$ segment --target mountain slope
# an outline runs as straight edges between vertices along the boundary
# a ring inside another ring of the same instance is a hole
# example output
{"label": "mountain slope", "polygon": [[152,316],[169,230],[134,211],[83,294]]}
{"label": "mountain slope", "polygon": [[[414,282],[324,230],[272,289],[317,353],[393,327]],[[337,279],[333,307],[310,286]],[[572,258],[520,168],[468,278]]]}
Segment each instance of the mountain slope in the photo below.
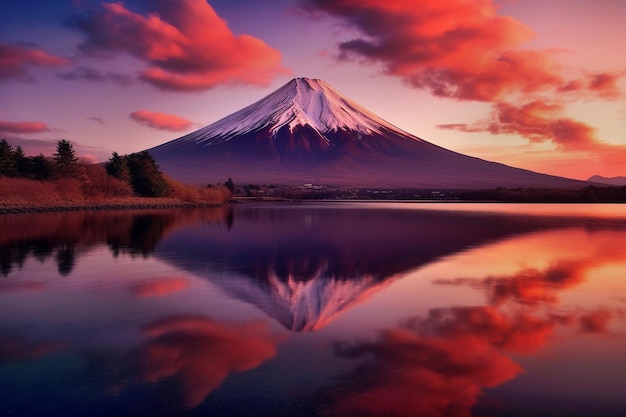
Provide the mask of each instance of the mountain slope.
{"label": "mountain slope", "polygon": [[231,177],[238,183],[292,184],[311,183],[333,185],[432,188],[549,187],[582,187],[584,182],[545,175],[467,156],[440,147],[402,131],[341,94],[322,80],[299,78],[292,81],[257,102],[210,125],[182,137],[149,150],[165,172],[178,179],[200,183],[211,183]]}
{"label": "mountain slope", "polygon": [[612,177],[604,177],[599,175],[595,175],[591,177],[586,181],[595,183],[611,185],[616,186],[626,186],[626,177],[622,176]]}

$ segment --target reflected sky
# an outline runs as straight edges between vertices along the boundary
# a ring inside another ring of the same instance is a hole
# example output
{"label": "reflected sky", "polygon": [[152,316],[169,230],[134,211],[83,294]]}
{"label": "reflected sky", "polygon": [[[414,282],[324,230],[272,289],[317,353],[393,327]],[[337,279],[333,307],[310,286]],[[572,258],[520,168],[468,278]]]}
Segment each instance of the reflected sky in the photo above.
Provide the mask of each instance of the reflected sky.
{"label": "reflected sky", "polygon": [[1,216],[0,335],[0,387],[5,394],[0,400],[0,413],[41,416],[65,414],[114,415],[180,415],[433,416],[620,415],[626,404],[621,387],[626,368],[622,353],[626,350],[626,220],[609,204],[603,210],[572,206],[511,205],[451,205],[396,203],[251,205],[206,209]]}

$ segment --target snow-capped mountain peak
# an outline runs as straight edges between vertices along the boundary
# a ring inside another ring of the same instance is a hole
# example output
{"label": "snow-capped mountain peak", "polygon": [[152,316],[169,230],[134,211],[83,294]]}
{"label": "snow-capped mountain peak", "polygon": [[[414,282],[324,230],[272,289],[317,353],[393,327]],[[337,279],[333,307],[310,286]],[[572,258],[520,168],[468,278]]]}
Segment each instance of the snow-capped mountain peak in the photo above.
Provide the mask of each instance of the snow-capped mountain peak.
{"label": "snow-capped mountain peak", "polygon": [[319,79],[297,78],[253,104],[185,137],[199,143],[215,138],[219,142],[240,135],[268,128],[273,136],[286,125],[291,131],[297,126],[310,126],[322,134],[340,129],[367,134],[374,133],[381,133],[385,130],[407,134],[396,127],[380,118],[360,105],[344,96],[324,81]]}
{"label": "snow-capped mountain peak", "polygon": [[540,174],[460,154],[433,144],[395,127],[340,93],[324,81],[298,77],[255,103],[216,122],[180,138],[149,149],[163,171],[180,180],[202,184],[220,182],[229,177],[235,178],[238,183],[259,184],[298,185],[311,183],[336,186],[429,189],[477,189],[501,187],[561,188],[578,188],[584,186],[583,182]]}

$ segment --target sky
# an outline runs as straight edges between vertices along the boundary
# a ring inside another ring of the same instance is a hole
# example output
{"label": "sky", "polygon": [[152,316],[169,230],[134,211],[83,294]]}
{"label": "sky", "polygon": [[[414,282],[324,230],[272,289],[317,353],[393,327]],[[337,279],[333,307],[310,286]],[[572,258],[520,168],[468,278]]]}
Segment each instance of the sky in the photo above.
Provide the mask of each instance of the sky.
{"label": "sky", "polygon": [[4,0],[0,6],[0,137],[32,154],[51,154],[58,139],[69,139],[85,161],[105,161],[113,151],[123,154],[144,150],[195,131],[258,100],[296,77],[318,78],[396,126],[420,138],[460,153],[545,173],[579,179],[595,175],[626,176],[626,57],[624,51],[626,2],[620,0],[328,0],[133,0],[114,2],[95,0]]}

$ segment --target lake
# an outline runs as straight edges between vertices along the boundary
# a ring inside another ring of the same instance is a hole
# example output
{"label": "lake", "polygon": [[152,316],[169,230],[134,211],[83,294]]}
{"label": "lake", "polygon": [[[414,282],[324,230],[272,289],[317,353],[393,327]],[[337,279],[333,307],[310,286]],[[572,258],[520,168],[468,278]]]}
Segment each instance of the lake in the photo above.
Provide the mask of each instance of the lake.
{"label": "lake", "polygon": [[626,205],[582,205],[362,202],[242,204],[216,208],[139,211],[115,211],[4,215],[0,221],[0,416],[15,416],[625,416],[626,399]]}

